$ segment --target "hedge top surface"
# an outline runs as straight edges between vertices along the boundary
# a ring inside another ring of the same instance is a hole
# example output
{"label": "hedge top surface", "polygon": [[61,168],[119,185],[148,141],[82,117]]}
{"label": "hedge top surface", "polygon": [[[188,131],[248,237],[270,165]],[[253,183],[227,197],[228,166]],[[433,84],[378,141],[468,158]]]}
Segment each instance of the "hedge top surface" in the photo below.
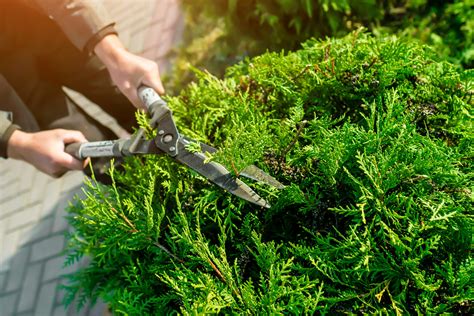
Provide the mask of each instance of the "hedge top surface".
{"label": "hedge top surface", "polygon": [[92,256],[91,265],[72,275],[67,301],[78,296],[83,299],[102,297],[116,313],[135,315],[177,313],[188,315],[210,313],[237,314],[293,314],[370,312],[391,314],[449,312],[469,312],[473,298],[472,281],[474,266],[471,254],[473,197],[472,190],[472,107],[473,73],[437,59],[430,49],[402,38],[377,37],[358,31],[343,38],[307,42],[301,50],[291,53],[268,53],[230,68],[225,79],[220,80],[207,73],[199,73],[200,80],[169,101],[182,132],[195,138],[216,144],[222,150],[210,158],[225,164],[237,174],[245,166],[253,162],[288,186],[283,192],[254,184],[254,188],[274,206],[268,210],[260,209],[218,190],[199,176],[163,158],[134,158],[128,161],[123,173],[113,172],[117,182],[109,188],[91,183],[85,197],[70,209],[70,221],[77,230],[71,235],[69,264],[85,254]]}

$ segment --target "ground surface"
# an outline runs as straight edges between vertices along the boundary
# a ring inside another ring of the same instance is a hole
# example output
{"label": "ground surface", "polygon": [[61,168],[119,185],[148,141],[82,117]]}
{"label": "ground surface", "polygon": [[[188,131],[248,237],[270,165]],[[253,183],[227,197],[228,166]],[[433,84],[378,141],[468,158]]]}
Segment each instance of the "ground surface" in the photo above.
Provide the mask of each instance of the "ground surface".
{"label": "ground surface", "polygon": [[[64,258],[63,252],[66,242],[64,234],[69,228],[65,217],[65,208],[74,196],[81,194],[83,175],[79,172],[72,172],[59,179],[53,179],[40,173],[30,166],[18,161],[0,160],[0,316],[45,315],[104,315],[105,307],[100,303],[92,307],[86,307],[78,313],[73,305],[67,311],[61,304],[62,292],[58,287],[64,280],[62,275],[73,271],[76,267],[63,268]],[[180,37],[182,29],[182,19],[177,0],[103,0],[112,16],[116,18],[118,30],[123,41],[131,50],[158,62],[162,73],[169,69],[169,52]],[[97,107],[78,95],[70,92],[88,111],[110,126],[114,124],[113,120],[102,113]]]}

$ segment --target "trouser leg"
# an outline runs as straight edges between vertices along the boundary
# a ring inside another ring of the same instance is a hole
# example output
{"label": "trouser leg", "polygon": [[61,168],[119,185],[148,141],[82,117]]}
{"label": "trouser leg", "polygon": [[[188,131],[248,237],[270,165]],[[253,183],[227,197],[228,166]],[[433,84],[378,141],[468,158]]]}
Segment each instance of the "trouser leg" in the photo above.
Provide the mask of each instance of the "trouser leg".
{"label": "trouser leg", "polygon": [[31,112],[28,108],[23,102],[3,76],[0,75],[0,110],[10,112],[13,114],[14,121],[17,125],[21,126],[24,131],[31,132],[35,132],[40,130],[39,126],[36,120]]}

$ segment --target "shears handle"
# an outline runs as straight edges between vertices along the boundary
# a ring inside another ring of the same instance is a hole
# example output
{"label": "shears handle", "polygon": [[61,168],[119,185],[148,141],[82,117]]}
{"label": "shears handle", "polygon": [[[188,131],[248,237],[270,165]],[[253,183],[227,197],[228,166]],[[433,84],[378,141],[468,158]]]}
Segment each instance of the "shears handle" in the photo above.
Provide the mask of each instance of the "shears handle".
{"label": "shears handle", "polygon": [[166,103],[159,95],[154,89],[144,85],[141,85],[138,89],[137,93],[140,99],[150,114],[150,116],[153,116],[153,112],[160,108],[167,108],[167,104]]}
{"label": "shears handle", "polygon": [[106,157],[119,157],[126,156],[128,152],[124,152],[123,148],[126,140],[109,140],[105,141],[101,141],[80,143],[72,143],[65,146],[65,152],[73,156],[78,159],[84,159],[89,157],[93,158]]}
{"label": "shears handle", "polygon": [[[116,157],[123,156],[118,141],[99,141],[95,142],[77,143],[72,143],[65,146],[65,152],[73,156],[78,159],[84,159],[88,157]],[[137,92],[140,99],[148,110],[149,112],[153,109],[167,107],[165,102],[164,102],[154,89],[143,85],[138,88]]]}

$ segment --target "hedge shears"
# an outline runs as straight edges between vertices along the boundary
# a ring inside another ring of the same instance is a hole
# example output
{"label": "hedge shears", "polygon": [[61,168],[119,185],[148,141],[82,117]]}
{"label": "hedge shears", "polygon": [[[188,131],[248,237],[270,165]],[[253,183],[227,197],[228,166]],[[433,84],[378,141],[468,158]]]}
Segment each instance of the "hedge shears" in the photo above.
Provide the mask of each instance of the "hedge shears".
{"label": "hedge shears", "polygon": [[[233,176],[224,166],[216,162],[208,161],[207,153],[211,154],[217,151],[214,147],[198,142],[179,133],[173,118],[172,113],[167,104],[152,88],[141,86],[138,90],[139,97],[145,106],[150,117],[149,126],[156,131],[156,137],[148,141],[145,136],[145,131],[142,127],[128,139],[122,139],[70,144],[66,146],[65,151],[79,159],[105,157],[122,157],[134,155],[153,154],[165,154],[176,161],[187,166],[225,190],[245,200],[262,207],[269,208],[269,204],[242,181]],[[250,165],[243,170],[239,175],[261,182],[280,189],[284,187],[281,183],[254,165]],[[192,144],[200,144],[200,151],[193,148]]]}

